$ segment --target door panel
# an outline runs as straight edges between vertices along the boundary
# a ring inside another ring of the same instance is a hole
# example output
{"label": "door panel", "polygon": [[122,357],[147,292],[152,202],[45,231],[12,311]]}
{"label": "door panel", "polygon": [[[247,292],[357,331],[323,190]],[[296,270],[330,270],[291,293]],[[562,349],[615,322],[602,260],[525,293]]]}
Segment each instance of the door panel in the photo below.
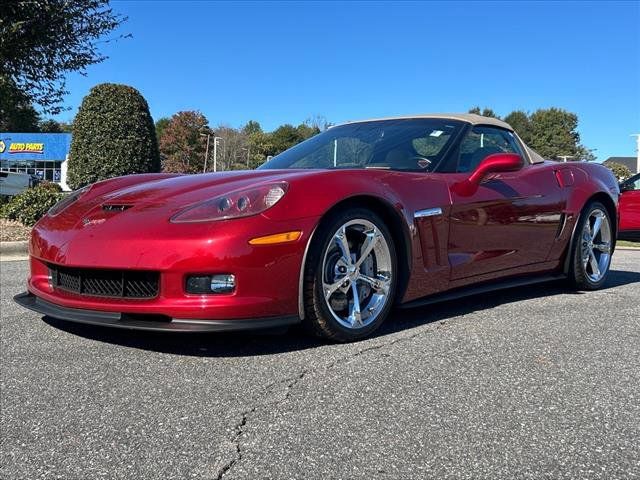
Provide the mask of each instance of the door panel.
{"label": "door panel", "polygon": [[640,174],[637,174],[623,183],[623,192],[620,198],[619,204],[620,222],[620,231],[640,230]]}
{"label": "door panel", "polygon": [[[558,233],[566,200],[567,188],[559,187],[553,167],[546,165],[530,165],[517,172],[495,174],[481,183],[476,191],[467,196],[456,193],[456,187],[451,188],[452,198],[448,252],[452,280],[476,276],[545,261]],[[468,177],[462,176],[460,180]]]}
{"label": "door panel", "polygon": [[619,204],[620,218],[620,231],[635,230],[640,230],[640,190],[635,190],[633,191],[626,191],[621,195]]}

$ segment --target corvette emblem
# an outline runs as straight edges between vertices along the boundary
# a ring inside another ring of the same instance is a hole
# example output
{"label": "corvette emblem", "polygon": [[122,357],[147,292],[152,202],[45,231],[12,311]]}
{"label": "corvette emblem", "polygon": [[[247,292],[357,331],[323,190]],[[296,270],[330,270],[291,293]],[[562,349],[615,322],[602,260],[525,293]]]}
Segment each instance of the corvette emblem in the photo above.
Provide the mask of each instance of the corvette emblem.
{"label": "corvette emblem", "polygon": [[82,221],[83,228],[92,225],[98,225],[104,223],[106,220],[106,218],[93,219],[85,218]]}

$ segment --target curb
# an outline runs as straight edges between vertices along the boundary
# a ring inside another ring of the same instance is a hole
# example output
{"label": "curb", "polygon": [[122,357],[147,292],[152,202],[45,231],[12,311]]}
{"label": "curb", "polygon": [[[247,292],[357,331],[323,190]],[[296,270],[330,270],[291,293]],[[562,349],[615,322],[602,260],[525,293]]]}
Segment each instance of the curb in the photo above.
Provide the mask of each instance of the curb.
{"label": "curb", "polygon": [[24,256],[28,255],[28,241],[11,241],[9,242],[0,242],[0,255],[7,256],[13,256],[24,255]]}

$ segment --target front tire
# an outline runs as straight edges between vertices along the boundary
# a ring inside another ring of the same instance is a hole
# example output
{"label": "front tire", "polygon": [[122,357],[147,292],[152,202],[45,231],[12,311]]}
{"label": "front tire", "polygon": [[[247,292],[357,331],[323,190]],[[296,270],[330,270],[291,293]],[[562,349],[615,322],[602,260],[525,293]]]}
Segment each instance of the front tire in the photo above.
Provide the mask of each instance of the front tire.
{"label": "front tire", "polygon": [[605,282],[610,266],[613,243],[613,232],[611,218],[607,209],[601,202],[590,202],[583,210],[576,231],[572,247],[573,256],[569,273],[571,282],[577,289],[586,290],[595,290],[601,288]]}
{"label": "front tire", "polygon": [[311,245],[305,269],[304,294],[306,328],[316,335],[328,339],[341,342],[353,341],[366,337],[378,328],[389,314],[395,296],[397,273],[397,260],[394,242],[389,230],[380,217],[371,211],[363,208],[353,208],[341,213],[334,214],[321,224]]}

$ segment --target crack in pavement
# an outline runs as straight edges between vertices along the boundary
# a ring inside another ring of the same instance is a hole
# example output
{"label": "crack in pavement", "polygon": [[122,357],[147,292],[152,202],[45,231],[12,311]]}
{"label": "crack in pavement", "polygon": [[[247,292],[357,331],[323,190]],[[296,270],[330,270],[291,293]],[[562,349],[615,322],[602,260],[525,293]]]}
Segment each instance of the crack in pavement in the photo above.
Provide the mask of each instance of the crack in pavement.
{"label": "crack in pavement", "polygon": [[[388,342],[384,342],[364,348],[335,360],[324,366],[303,370],[294,376],[273,382],[265,387],[264,392],[258,399],[255,405],[243,412],[240,420],[235,427],[235,433],[231,441],[235,448],[235,453],[234,457],[224,464],[215,475],[215,480],[221,480],[236,464],[242,460],[241,438],[250,416],[256,413],[258,409],[270,405],[280,406],[289,399],[295,386],[306,377],[311,374],[322,373],[326,373],[338,365],[343,365],[367,353],[389,347],[402,342],[409,342],[422,335],[431,331],[431,325],[427,325],[425,329],[410,335],[400,336]],[[268,399],[273,389],[285,383],[284,395],[279,401],[269,402]],[[435,329],[443,328],[446,324],[445,320],[435,323]],[[262,403],[259,399],[265,399]]]}

